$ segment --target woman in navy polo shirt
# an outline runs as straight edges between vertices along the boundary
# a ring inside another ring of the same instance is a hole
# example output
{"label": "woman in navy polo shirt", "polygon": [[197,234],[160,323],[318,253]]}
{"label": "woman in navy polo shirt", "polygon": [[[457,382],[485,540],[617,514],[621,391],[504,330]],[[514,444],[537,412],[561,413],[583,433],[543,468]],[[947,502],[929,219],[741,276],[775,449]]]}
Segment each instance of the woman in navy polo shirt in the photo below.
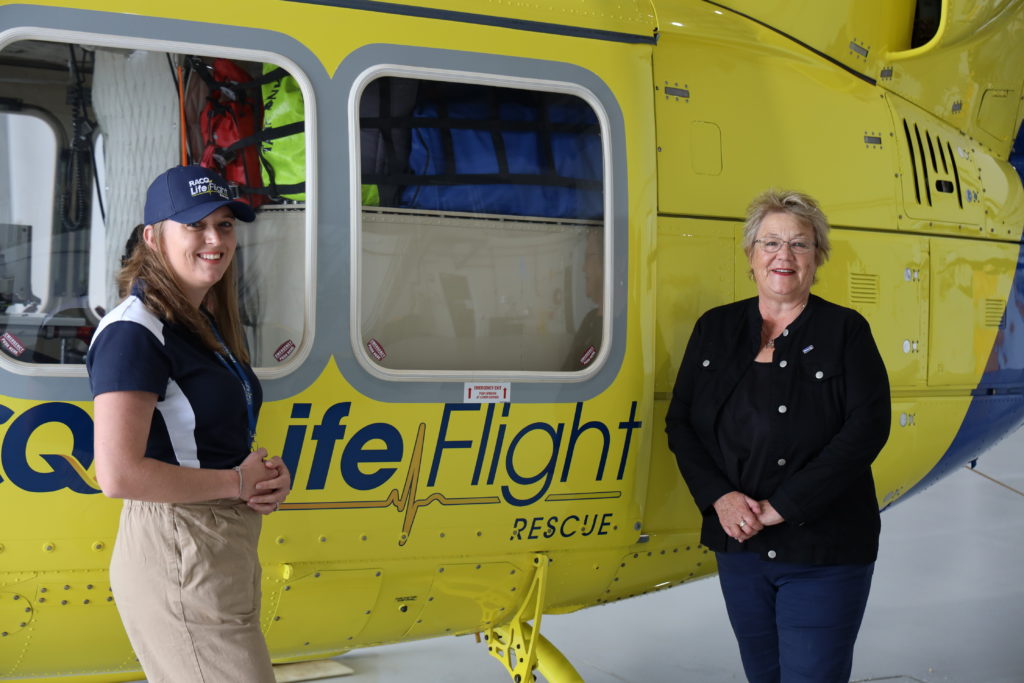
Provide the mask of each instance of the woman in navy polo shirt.
{"label": "woman in navy polo shirt", "polygon": [[254,221],[252,208],[229,197],[225,180],[215,172],[198,166],[179,166],[162,173],[148,188],[142,233],[117,277],[124,300],[101,320],[86,359],[94,398],[96,476],[106,496],[125,499],[110,568],[112,591],[131,643],[150,682],[234,681],[273,683],[274,677],[266,644],[259,626],[261,569],[256,554],[262,515],[275,511],[290,491],[290,475],[280,458],[265,459],[265,449],[254,449],[255,426],[262,399],[260,384],[250,367],[239,320],[233,259],[236,246],[235,221]]}
{"label": "woman in navy polo shirt", "polygon": [[701,542],[716,553],[721,586],[748,680],[754,683],[848,683],[854,645],[865,607],[878,548],[880,521],[871,464],[886,442],[891,424],[888,376],[866,320],[858,313],[810,294],[817,270],[829,257],[828,221],[814,200],[801,193],[768,191],[750,204],[742,241],[758,296],[709,310],[697,321],[685,352],[667,414],[668,441],[684,479],[703,515]]}

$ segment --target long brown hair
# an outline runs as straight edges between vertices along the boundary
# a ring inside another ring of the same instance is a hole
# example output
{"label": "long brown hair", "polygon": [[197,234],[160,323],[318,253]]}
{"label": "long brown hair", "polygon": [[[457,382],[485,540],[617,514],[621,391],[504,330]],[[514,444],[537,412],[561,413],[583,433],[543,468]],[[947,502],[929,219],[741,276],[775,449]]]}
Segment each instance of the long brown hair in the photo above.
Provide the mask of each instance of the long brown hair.
{"label": "long brown hair", "polygon": [[[160,318],[182,326],[195,333],[207,347],[216,352],[223,350],[205,315],[191,304],[174,275],[162,251],[163,220],[153,224],[153,240],[158,248],[150,248],[141,235],[144,226],[137,226],[138,241],[124,260],[116,278],[120,297],[128,296],[135,282],[142,282],[145,305]],[[242,331],[238,306],[237,273],[234,257],[224,276],[210,288],[202,304],[211,315],[228,348],[236,358],[248,364],[249,357]]]}

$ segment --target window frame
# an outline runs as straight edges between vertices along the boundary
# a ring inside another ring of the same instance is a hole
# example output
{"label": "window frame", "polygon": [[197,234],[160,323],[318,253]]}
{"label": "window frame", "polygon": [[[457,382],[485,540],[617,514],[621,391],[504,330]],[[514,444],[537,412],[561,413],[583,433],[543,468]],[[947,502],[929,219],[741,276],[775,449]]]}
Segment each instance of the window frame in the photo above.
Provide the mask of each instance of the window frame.
{"label": "window frame", "polygon": [[[306,192],[304,237],[305,241],[303,271],[303,336],[294,353],[282,365],[253,367],[260,380],[273,380],[283,378],[302,368],[316,346],[317,268],[315,253],[317,241],[317,144],[316,97],[311,79],[297,62],[284,54],[267,50],[229,45],[147,37],[140,35],[106,33],[37,26],[18,26],[0,32],[0,52],[15,42],[33,41],[93,46],[126,50],[141,50],[177,54],[199,55],[205,58],[223,58],[254,62],[269,62],[286,69],[299,85],[304,99],[306,146]],[[8,373],[27,378],[87,378],[86,364],[47,364],[24,362],[0,353],[0,373]],[[152,18],[141,18],[145,25],[159,21]],[[94,262],[90,258],[90,274]]]}
{"label": "window frame", "polygon": [[614,229],[613,165],[610,117],[597,96],[588,88],[577,82],[423,66],[380,64],[365,69],[355,77],[349,91],[348,110],[350,150],[349,160],[351,224],[355,228],[350,231],[350,279],[349,326],[351,350],[358,365],[375,379],[390,383],[425,382],[476,382],[496,379],[513,382],[584,382],[599,375],[611,356],[614,343],[612,315],[602,315],[602,347],[592,362],[581,370],[396,370],[382,367],[374,362],[362,340],[362,256],[361,145],[360,102],[367,86],[377,78],[392,77],[510,88],[570,95],[583,100],[595,114],[600,128],[602,159],[602,239],[604,252],[602,294],[602,310],[612,313],[614,297]]}

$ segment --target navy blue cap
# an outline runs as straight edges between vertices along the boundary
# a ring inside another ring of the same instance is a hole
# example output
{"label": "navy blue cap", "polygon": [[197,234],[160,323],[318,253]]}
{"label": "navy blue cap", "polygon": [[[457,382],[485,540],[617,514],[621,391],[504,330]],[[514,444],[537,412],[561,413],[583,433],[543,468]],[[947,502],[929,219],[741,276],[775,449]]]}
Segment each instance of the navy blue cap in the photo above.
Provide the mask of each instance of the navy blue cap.
{"label": "navy blue cap", "polygon": [[147,226],[167,218],[186,225],[201,220],[221,206],[229,206],[237,219],[246,222],[255,221],[255,213],[249,205],[231,198],[228,191],[228,184],[220,174],[213,170],[197,165],[172,167],[156,178],[148,188],[144,212],[144,221]]}

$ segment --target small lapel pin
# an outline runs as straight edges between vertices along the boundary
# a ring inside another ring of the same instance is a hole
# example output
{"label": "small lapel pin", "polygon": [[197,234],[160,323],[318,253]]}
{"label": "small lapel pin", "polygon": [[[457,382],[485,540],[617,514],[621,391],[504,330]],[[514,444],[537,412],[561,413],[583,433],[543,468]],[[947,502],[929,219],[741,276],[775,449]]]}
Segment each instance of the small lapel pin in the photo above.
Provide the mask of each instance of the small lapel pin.
{"label": "small lapel pin", "polygon": [[808,353],[814,349],[814,345],[809,345],[803,349],[801,353],[806,354]]}

